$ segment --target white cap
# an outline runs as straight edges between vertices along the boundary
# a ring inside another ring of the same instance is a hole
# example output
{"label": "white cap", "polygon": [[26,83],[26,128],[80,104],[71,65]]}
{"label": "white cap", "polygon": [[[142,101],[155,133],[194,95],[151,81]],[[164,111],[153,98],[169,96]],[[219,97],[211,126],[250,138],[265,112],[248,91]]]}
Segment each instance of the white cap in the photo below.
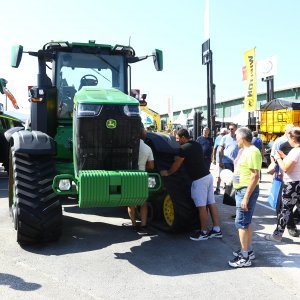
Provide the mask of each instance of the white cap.
{"label": "white cap", "polygon": [[220,131],[220,133],[227,133],[227,131],[228,133],[227,128],[221,128]]}

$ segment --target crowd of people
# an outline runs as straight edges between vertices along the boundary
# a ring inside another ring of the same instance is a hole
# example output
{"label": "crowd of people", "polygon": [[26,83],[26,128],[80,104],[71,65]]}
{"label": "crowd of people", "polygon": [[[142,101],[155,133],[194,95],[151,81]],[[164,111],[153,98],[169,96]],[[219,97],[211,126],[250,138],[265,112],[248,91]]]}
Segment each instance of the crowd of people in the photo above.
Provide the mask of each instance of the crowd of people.
{"label": "crowd of people", "polygon": [[[194,241],[202,241],[211,238],[222,238],[223,234],[221,230],[215,196],[221,194],[221,170],[230,170],[232,177],[231,186],[235,191],[236,213],[234,217],[240,243],[240,248],[233,252],[233,259],[228,262],[230,266],[235,268],[251,266],[255,255],[252,243],[252,218],[259,194],[259,184],[261,177],[261,168],[264,155],[264,145],[257,132],[253,132],[247,127],[237,128],[236,124],[230,123],[228,128],[221,128],[214,142],[210,136],[210,131],[208,127],[203,128],[202,135],[193,140],[186,129],[180,129],[173,133],[180,145],[180,152],[169,169],[160,171],[161,176],[171,176],[175,173],[184,165],[186,171],[192,182],[191,187],[191,196],[197,209],[201,227],[190,235],[190,239]],[[271,159],[277,173],[282,179],[282,190],[278,199],[277,218],[277,224],[273,233],[265,236],[266,240],[277,242],[281,242],[286,226],[293,237],[299,236],[293,217],[294,207],[300,211],[300,128],[292,125],[287,125],[285,135],[274,142],[271,154]],[[139,167],[142,170],[153,168],[153,155],[151,149],[144,146],[142,134],[141,145],[142,145],[139,160]],[[148,233],[146,225],[147,216],[146,205],[141,207],[142,225],[142,232]],[[134,227],[135,221],[134,210],[131,206],[128,210]],[[211,164],[216,164],[216,178],[210,173]],[[212,228],[208,228],[208,220],[210,214],[212,222]],[[216,179],[216,188],[214,191],[214,183]]]}

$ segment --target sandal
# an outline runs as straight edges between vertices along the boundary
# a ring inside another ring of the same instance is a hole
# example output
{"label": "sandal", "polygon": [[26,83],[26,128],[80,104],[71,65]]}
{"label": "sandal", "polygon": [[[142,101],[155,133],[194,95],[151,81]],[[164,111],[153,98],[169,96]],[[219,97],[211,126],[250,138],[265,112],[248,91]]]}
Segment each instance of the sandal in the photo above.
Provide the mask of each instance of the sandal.
{"label": "sandal", "polygon": [[281,243],[279,242],[282,242],[282,237],[278,236],[276,236],[273,234],[269,234],[265,236],[265,239],[269,241],[277,242]]}

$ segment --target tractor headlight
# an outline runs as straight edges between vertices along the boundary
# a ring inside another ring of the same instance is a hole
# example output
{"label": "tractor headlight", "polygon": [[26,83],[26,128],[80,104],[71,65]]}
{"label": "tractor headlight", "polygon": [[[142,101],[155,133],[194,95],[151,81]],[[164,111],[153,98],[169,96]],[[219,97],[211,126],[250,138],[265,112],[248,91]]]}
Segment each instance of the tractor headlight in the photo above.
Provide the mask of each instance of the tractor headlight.
{"label": "tractor headlight", "polygon": [[150,176],[148,178],[148,187],[151,188],[155,188],[157,184],[156,180],[157,179],[153,176],[154,177]]}
{"label": "tractor headlight", "polygon": [[61,191],[67,191],[71,189],[71,181],[68,179],[62,179],[60,180],[59,181],[59,186],[58,186]]}
{"label": "tractor headlight", "polygon": [[77,117],[91,117],[98,116],[101,112],[103,106],[102,105],[92,104],[85,104],[79,103],[77,109]]}
{"label": "tractor headlight", "polygon": [[135,116],[139,116],[140,114],[139,106],[135,105],[125,105],[123,108],[125,115],[130,116],[128,117]]}

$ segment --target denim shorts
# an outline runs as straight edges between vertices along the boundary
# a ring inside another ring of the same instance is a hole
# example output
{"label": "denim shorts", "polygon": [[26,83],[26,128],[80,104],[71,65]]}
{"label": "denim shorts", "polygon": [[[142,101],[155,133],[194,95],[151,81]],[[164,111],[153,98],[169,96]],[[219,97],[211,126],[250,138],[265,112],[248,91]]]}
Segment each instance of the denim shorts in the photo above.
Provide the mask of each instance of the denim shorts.
{"label": "denim shorts", "polygon": [[247,229],[250,224],[251,224],[252,218],[259,193],[259,189],[258,185],[257,185],[251,195],[248,204],[248,211],[244,211],[241,207],[241,203],[244,197],[247,187],[246,187],[236,190],[235,196],[236,204],[236,214],[235,225],[237,229]]}

